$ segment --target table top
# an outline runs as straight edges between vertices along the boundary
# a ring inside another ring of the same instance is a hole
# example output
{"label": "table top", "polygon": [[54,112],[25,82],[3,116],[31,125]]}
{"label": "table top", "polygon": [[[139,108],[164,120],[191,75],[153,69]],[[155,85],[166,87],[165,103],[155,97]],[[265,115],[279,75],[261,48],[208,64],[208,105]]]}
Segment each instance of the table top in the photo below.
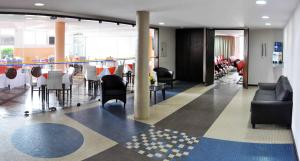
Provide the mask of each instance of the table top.
{"label": "table top", "polygon": [[157,91],[165,89],[165,83],[154,83],[156,84],[151,84],[149,87],[150,91]]}

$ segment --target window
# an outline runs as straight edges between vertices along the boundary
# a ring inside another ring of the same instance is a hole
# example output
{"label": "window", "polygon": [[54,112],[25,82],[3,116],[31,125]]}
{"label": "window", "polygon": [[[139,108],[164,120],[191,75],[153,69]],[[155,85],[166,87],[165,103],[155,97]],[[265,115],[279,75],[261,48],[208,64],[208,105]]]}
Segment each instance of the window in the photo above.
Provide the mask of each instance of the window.
{"label": "window", "polygon": [[27,45],[31,45],[35,44],[35,32],[31,31],[24,31],[23,40],[24,44]]}

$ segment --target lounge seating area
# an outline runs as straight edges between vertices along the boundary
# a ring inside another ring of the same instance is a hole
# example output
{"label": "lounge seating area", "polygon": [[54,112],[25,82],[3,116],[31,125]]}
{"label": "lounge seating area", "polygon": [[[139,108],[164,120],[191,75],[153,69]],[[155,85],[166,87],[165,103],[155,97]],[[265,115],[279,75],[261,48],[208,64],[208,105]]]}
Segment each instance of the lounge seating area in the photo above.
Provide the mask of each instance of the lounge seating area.
{"label": "lounge seating area", "polygon": [[0,4],[0,161],[300,161],[300,75],[298,71],[300,67],[300,0],[192,0],[188,1],[178,0],[149,1],[129,0],[3,0]]}
{"label": "lounge seating area", "polygon": [[258,83],[259,88],[256,93],[251,104],[251,123],[253,128],[255,128],[257,124],[279,124],[284,125],[290,128],[292,119],[293,99],[293,91],[289,81],[287,77],[281,76],[277,82],[277,83]]}

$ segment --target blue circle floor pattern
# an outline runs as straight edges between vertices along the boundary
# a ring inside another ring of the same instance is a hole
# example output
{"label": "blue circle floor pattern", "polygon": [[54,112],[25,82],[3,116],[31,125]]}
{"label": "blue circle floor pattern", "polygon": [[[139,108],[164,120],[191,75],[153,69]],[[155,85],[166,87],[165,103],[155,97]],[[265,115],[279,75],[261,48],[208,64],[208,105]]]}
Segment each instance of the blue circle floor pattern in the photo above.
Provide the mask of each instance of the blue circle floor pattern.
{"label": "blue circle floor pattern", "polygon": [[13,134],[11,140],[16,149],[22,152],[34,157],[47,158],[53,158],[62,157],[67,155],[75,151],[80,148],[83,143],[84,139],[82,134],[77,130],[71,127],[65,125],[50,123],[40,123],[37,124],[25,126],[16,130]]}

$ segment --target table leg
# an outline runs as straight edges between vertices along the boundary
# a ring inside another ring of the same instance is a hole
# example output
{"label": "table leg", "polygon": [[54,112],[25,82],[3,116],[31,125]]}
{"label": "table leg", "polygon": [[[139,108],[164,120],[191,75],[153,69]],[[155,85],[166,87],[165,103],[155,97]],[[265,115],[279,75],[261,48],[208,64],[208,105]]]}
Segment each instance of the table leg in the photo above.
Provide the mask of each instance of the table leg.
{"label": "table leg", "polygon": [[154,102],[156,105],[156,91],[154,91]]}
{"label": "table leg", "polygon": [[165,100],[165,89],[162,89],[162,92],[163,100]]}
{"label": "table leg", "polygon": [[46,86],[44,85],[40,86],[42,87],[41,91],[42,95],[42,111],[46,110],[45,109],[45,104],[46,90]]}
{"label": "table leg", "polygon": [[63,101],[62,99],[63,103],[62,101],[62,106],[64,106],[65,98],[65,84],[62,85],[63,91],[62,89],[63,95],[62,93],[63,97]]}

